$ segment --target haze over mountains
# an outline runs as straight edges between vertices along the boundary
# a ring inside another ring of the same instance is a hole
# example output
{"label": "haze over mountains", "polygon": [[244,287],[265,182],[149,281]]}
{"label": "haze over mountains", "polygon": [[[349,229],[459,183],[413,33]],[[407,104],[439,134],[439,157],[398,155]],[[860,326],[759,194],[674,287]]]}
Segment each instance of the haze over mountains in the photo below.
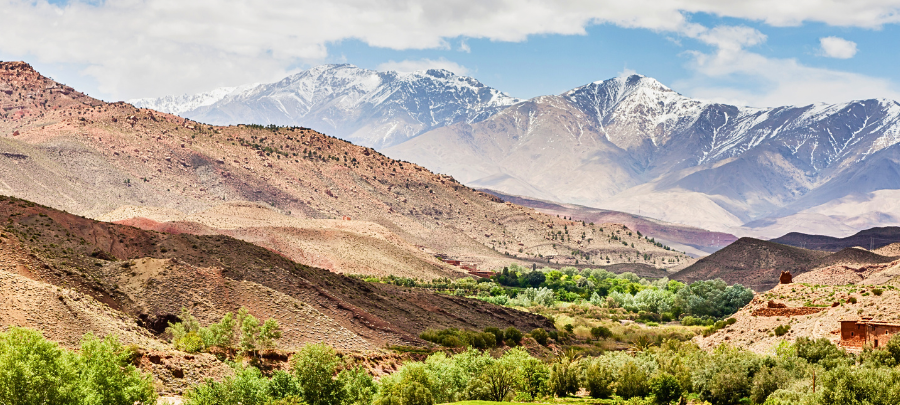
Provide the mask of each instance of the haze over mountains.
{"label": "haze over mountains", "polygon": [[[634,213],[662,220],[742,235],[774,237],[793,231],[844,236],[869,227],[900,224],[900,205],[893,203],[900,195],[900,146],[900,103],[888,100],[865,100],[834,104],[764,108],[740,107],[686,98],[649,77],[631,75],[591,83],[560,94],[519,101],[473,80],[438,70],[408,74],[372,72],[346,65],[316,67],[278,82],[228,94],[214,103],[182,112],[184,116],[212,123],[250,122],[304,125],[382,150],[387,155],[423,165],[433,171],[450,174],[467,185],[518,195]],[[137,104],[177,111],[182,105],[144,99]]]}

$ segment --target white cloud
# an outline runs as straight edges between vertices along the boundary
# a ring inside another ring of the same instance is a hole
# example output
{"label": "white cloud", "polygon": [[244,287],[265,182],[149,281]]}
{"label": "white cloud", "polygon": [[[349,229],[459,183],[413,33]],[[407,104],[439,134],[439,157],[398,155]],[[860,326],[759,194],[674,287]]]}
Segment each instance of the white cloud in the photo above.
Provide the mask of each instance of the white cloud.
{"label": "white cloud", "polygon": [[324,62],[328,57],[326,44],[354,38],[372,46],[399,49],[451,48],[448,41],[455,38],[483,38],[498,41],[522,41],[529,36],[541,34],[584,35],[587,25],[607,23],[621,26],[688,35],[699,27],[687,21],[685,14],[701,12],[720,16],[761,21],[773,25],[789,25],[812,21],[841,26],[875,27],[900,21],[900,7],[895,0],[827,1],[805,0],[770,0],[735,2],[716,0],[675,0],[662,2],[654,0],[563,0],[550,2],[542,0],[330,0],[272,0],[268,1],[160,0],[72,0],[65,6],[50,5],[46,0],[0,0],[4,20],[0,26],[0,54],[25,56],[39,63],[88,66],[80,71],[98,82],[100,90],[115,98],[145,97],[206,90],[218,86],[273,80],[287,73],[292,65]]}
{"label": "white cloud", "polygon": [[433,69],[444,69],[452,72],[458,75],[466,75],[469,71],[466,67],[442,58],[435,60],[425,58],[417,60],[404,60],[397,62],[392,60],[378,65],[377,70],[384,71],[412,72]]}
{"label": "white cloud", "polygon": [[846,59],[852,58],[857,52],[857,43],[838,37],[831,36],[820,38],[820,43],[822,55],[833,58]]}
{"label": "white cloud", "polygon": [[685,52],[690,57],[689,68],[696,73],[695,77],[673,84],[677,88],[686,89],[685,93],[691,96],[731,104],[767,107],[791,104],[799,105],[823,102],[841,102],[857,99],[880,98],[900,99],[900,90],[891,81],[858,74],[808,66],[802,64],[795,59],[771,58],[749,51],[745,48],[763,43],[766,37],[752,28],[724,26],[696,32],[692,36],[715,47],[712,53],[693,51]]}

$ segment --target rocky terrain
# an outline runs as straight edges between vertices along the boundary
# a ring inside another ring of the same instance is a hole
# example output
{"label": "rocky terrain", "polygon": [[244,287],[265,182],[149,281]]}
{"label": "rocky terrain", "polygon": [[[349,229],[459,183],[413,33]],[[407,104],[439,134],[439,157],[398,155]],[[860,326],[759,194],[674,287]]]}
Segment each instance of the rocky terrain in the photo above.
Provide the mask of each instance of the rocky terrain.
{"label": "rocky terrain", "polygon": [[[824,336],[836,344],[840,341],[840,321],[844,319],[856,320],[862,317],[872,317],[882,321],[900,323],[900,293],[895,285],[881,285],[883,292],[879,295],[871,294],[871,285],[842,285],[826,286],[809,284],[794,283],[779,285],[767,292],[758,294],[753,301],[733,316],[737,322],[706,337],[698,336],[695,340],[702,348],[712,348],[724,343],[747,348],[755,352],[774,354],[775,347],[783,340],[791,342],[802,336],[817,339]],[[766,316],[754,313],[769,306],[769,301],[787,306],[783,315]],[[793,308],[817,308],[815,312],[803,315],[791,313]],[[777,336],[774,332],[775,327],[789,325],[790,329],[784,336]],[[847,301],[852,297],[856,299],[856,304]]]}
{"label": "rocky terrain", "polygon": [[4,111],[0,123],[0,192],[88,217],[120,221],[153,229],[166,229],[200,234],[223,233],[274,249],[301,263],[344,273],[385,274],[384,266],[397,267],[398,273],[423,278],[466,276],[464,271],[434,258],[437,254],[490,270],[517,261],[523,264],[606,265],[638,263],[675,270],[694,261],[685,254],[663,248],[621,226],[583,223],[541,214],[464,186],[449,176],[432,173],[422,167],[386,157],[380,153],[308,129],[243,126],[216,127],[123,103],[106,104],[44,77],[23,62],[0,63],[0,105]]}
{"label": "rocky terrain", "polygon": [[174,320],[182,307],[189,308],[204,323],[218,320],[226,312],[245,307],[258,318],[276,318],[283,327],[282,349],[295,349],[307,342],[327,341],[338,349],[353,351],[373,350],[388,345],[422,345],[417,335],[428,328],[464,327],[480,329],[487,326],[514,325],[524,330],[553,325],[545,318],[469,299],[380,284],[372,284],[324,270],[299,264],[269,250],[228,236],[160,233],[127,226],[95,221],[18,199],[4,197],[0,202],[0,217],[6,218],[2,241],[2,290],[15,292],[3,295],[0,317],[2,325],[30,326],[50,331],[52,339],[72,345],[88,330],[101,334],[116,333],[128,342],[151,348],[162,346],[157,337],[169,321]]}

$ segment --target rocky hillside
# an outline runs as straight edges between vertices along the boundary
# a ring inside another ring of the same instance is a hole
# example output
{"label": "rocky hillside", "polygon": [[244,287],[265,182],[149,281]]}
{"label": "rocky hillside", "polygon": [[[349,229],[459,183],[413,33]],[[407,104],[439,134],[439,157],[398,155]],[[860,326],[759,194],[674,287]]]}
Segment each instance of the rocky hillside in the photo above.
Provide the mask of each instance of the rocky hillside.
{"label": "rocky hillside", "polygon": [[18,325],[48,330],[55,340],[73,344],[84,332],[117,333],[129,342],[152,348],[161,344],[152,342],[182,307],[190,308],[204,323],[218,320],[224,313],[246,307],[257,317],[277,319],[284,328],[283,349],[297,348],[306,342],[326,341],[343,350],[368,350],[395,344],[424,344],[417,336],[427,328],[470,327],[514,325],[525,331],[537,327],[553,327],[545,318],[473,300],[380,284],[372,284],[317,268],[301,265],[265,248],[225,236],[160,233],[127,226],[95,221],[18,199],[3,197],[0,201],[0,217],[5,225],[0,240],[0,282],[5,292],[0,300],[0,325]]}
{"label": "rocky hillside", "polygon": [[0,192],[84,216],[128,223],[147,228],[199,234],[227,234],[278,251],[300,263],[345,273],[405,275],[424,279],[466,276],[461,269],[436,259],[438,254],[489,270],[511,263],[568,265],[638,263],[672,270],[694,262],[687,256],[658,245],[622,226],[583,223],[541,214],[464,186],[450,176],[434,174],[420,166],[389,158],[369,148],[357,146],[306,128],[245,126],[216,127],[123,103],[108,104],[88,97],[41,75],[23,62],[0,63],[0,105],[4,111],[0,124]]}
{"label": "rocky hillside", "polygon": [[199,95],[136,100],[130,101],[136,106],[172,113],[202,122],[221,125],[250,124],[293,126],[301,125],[366,146],[379,148],[393,145],[435,128],[459,122],[480,122],[504,107],[519,101],[470,77],[459,76],[445,70],[435,69],[410,73],[378,72],[344,64],[319,66],[288,77],[276,83],[219,89]]}

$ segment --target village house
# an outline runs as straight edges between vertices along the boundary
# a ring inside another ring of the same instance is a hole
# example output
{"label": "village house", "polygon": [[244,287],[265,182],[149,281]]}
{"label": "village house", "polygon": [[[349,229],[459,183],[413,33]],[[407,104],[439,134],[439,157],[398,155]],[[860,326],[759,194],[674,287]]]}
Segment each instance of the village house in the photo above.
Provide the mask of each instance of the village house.
{"label": "village house", "polygon": [[857,320],[842,320],[840,332],[840,345],[852,349],[861,349],[866,344],[870,345],[874,348],[882,347],[889,341],[892,336],[900,331],[900,325],[879,321],[869,317],[865,317]]}

